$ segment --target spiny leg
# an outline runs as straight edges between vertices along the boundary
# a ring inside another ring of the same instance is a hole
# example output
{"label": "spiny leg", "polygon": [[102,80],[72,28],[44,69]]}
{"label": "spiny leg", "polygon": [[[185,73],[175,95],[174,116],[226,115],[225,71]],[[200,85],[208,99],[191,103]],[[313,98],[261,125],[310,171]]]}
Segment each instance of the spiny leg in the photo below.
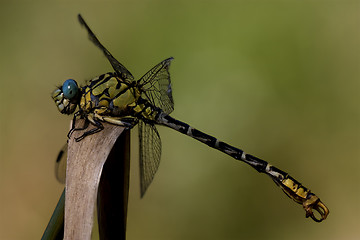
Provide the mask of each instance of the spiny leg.
{"label": "spiny leg", "polygon": [[124,127],[127,129],[131,129],[138,123],[138,119],[137,118],[129,117],[114,117],[109,116],[105,117],[102,117],[102,120],[112,124]]}
{"label": "spiny leg", "polygon": [[72,126],[70,131],[68,132],[67,137],[70,138],[73,133],[73,132],[78,131],[84,130],[88,127],[89,123],[89,122],[86,118],[83,126],[84,127],[77,128],[75,127],[77,116],[80,115],[80,112],[76,112],[78,113],[75,113],[72,121]]}
{"label": "spiny leg", "polygon": [[95,114],[90,114],[86,116],[88,117],[87,118],[85,122],[89,122],[86,124],[88,125],[90,121],[90,123],[96,127],[94,128],[89,130],[84,133],[79,137],[75,138],[75,141],[78,142],[85,138],[85,137],[93,134],[99,132],[104,129],[104,127],[100,121],[93,115]]}
{"label": "spiny leg", "polygon": [[84,133],[79,137],[75,138],[75,141],[78,142],[85,138],[87,136],[94,134],[103,130],[104,128],[102,124],[100,122],[99,125],[94,125],[97,127],[95,128],[94,128]]}

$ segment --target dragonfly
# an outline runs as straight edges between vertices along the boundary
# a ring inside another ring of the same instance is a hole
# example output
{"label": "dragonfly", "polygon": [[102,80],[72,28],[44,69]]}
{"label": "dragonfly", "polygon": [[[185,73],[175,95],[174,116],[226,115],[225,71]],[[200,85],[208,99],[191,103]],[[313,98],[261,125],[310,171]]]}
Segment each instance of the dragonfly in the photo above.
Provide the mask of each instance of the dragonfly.
{"label": "dragonfly", "polygon": [[[140,189],[142,198],[151,183],[159,167],[161,154],[161,139],[155,125],[161,125],[175,130],[226,154],[237,160],[248,164],[260,173],[268,175],[282,190],[287,196],[303,206],[307,218],[311,217],[315,222],[320,222],[326,219],[329,213],[328,209],[318,197],[298,181],[285,172],[263,160],[215,138],[169,115],[174,109],[174,104],[169,69],[172,57],[165,59],[150,70],[138,80],[118,61],[111,54],[100,42],[83,18],[79,13],[78,18],[80,23],[87,31],[89,38],[103,53],[112,66],[114,72],[109,72],[94,78],[80,87],[74,79],[67,79],[62,86],[58,87],[53,91],[52,96],[58,109],[62,114],[73,115],[72,127],[68,134],[68,139],[74,131],[85,130],[83,134],[74,139],[78,142],[89,135],[94,134],[104,129],[103,123],[110,123],[130,129],[137,125],[139,126]],[[66,168],[62,156],[66,151],[65,145],[57,159],[57,169]],[[78,118],[85,118],[85,125],[81,128],[75,128],[75,123]],[[65,176],[58,171],[57,178],[62,180]]]}

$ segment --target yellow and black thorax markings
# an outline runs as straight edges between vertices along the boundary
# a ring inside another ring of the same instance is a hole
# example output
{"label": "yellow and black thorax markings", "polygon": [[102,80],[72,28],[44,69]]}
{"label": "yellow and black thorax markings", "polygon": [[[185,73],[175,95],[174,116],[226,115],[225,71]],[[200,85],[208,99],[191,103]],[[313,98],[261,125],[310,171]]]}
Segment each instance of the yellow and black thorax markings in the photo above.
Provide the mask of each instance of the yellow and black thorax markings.
{"label": "yellow and black thorax markings", "polygon": [[97,111],[98,114],[120,116],[126,114],[129,108],[129,105],[133,105],[137,100],[139,98],[140,94],[130,81],[127,81],[120,78],[114,73],[107,73],[101,75],[98,77],[91,80],[86,86],[82,87],[82,96],[80,102],[80,108],[86,113],[92,112],[95,108],[103,111]]}
{"label": "yellow and black thorax markings", "polygon": [[97,114],[105,116],[114,116],[118,117],[127,116],[131,116],[138,117],[149,120],[155,120],[158,111],[146,100],[140,97],[141,92],[136,85],[135,81],[124,80],[117,76],[116,73],[106,73],[89,81],[89,82],[86,86],[82,87],[82,96],[80,102],[80,107],[84,113],[89,113],[96,110]]}

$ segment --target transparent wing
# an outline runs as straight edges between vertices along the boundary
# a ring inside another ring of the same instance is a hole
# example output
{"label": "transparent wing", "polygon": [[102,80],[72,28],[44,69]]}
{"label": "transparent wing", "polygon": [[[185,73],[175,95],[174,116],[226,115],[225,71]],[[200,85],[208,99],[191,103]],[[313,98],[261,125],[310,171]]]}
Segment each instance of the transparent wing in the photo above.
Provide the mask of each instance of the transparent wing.
{"label": "transparent wing", "polygon": [[172,95],[172,91],[169,70],[170,63],[173,58],[168,58],[160,63],[154,67],[149,71],[138,81],[138,85],[142,91],[142,97],[148,100],[155,106],[162,109],[166,114],[170,114],[174,109],[174,103]]}
{"label": "transparent wing", "polygon": [[130,72],[120,63],[115,59],[107,49],[103,46],[89,27],[85,21],[79,13],[78,18],[80,24],[84,26],[88,32],[89,38],[94,44],[102,50],[104,54],[107,58],[111,64],[114,70],[124,79],[126,79],[133,80],[134,78]]}
{"label": "transparent wing", "polygon": [[151,183],[158,168],[160,162],[161,152],[161,142],[159,134],[156,129],[155,125],[150,124],[140,121],[139,124],[139,130],[140,152],[140,175],[141,195],[142,198],[148,187]]}
{"label": "transparent wing", "polygon": [[67,155],[67,146],[68,148],[67,142],[62,148],[59,153],[56,160],[55,169],[55,174],[56,178],[60,183],[65,184],[66,173]]}

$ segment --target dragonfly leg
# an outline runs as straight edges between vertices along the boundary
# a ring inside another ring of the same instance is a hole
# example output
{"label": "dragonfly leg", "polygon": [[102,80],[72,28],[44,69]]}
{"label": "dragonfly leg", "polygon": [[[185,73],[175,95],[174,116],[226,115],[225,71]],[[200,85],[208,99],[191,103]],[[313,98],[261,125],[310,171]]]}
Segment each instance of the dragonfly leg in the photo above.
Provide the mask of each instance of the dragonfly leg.
{"label": "dragonfly leg", "polygon": [[[100,121],[93,115],[95,114],[90,114],[87,116],[87,120],[84,122],[87,122],[87,126],[89,125],[89,121],[93,126],[94,124],[95,128],[89,130],[84,133],[79,137],[75,138],[75,141],[78,142],[80,141],[87,136],[91,135],[95,133],[99,132],[104,129],[104,127]],[[87,128],[88,127],[81,129],[80,127],[79,130],[83,130]]]}
{"label": "dragonfly leg", "polygon": [[88,127],[89,123],[89,121],[85,120],[83,127],[77,128],[75,126],[76,120],[76,116],[75,114],[72,122],[72,127],[70,131],[68,132],[67,137],[70,138],[73,133],[73,132],[78,131],[84,130]]}
{"label": "dragonfly leg", "polygon": [[95,109],[93,114],[93,118],[98,120],[103,121],[116,125],[124,127],[127,129],[131,129],[132,128],[138,123],[138,119],[132,116],[125,116],[119,117],[109,116],[108,113],[108,109],[106,108],[100,107],[102,108]]}
{"label": "dragonfly leg", "polygon": [[120,117],[122,118],[116,117],[102,117],[103,121],[105,121],[109,123],[124,127],[127,129],[130,129],[134,127],[138,122],[137,118],[131,117]]}

